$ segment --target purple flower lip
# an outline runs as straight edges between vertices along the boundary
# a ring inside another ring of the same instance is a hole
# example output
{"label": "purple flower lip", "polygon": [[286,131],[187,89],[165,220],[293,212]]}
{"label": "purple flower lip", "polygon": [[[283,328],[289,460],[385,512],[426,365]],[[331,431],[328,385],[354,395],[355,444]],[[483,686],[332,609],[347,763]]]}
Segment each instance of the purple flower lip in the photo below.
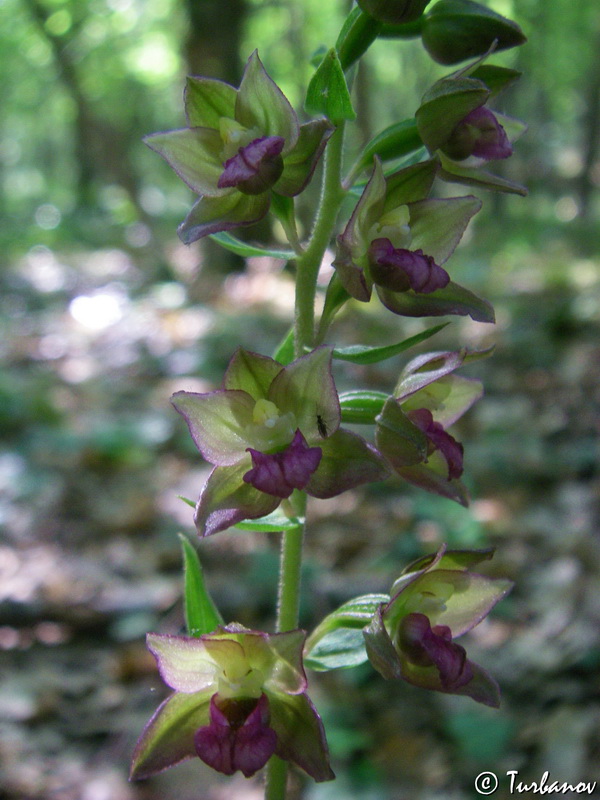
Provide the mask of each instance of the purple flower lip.
{"label": "purple flower lip", "polygon": [[487,161],[505,159],[512,155],[513,150],[505,130],[500,124],[493,112],[483,106],[473,110],[457,125],[443,149],[446,154],[455,160],[462,160],[471,156],[483,159]]}
{"label": "purple flower lip", "polygon": [[210,724],[198,729],[194,736],[194,745],[199,758],[212,768],[226,775],[231,775],[239,770],[247,777],[251,777],[267,763],[277,746],[277,735],[269,725],[270,710],[267,696],[263,693],[258,700],[221,700],[217,694],[212,696],[210,703]]}
{"label": "purple flower lip", "polygon": [[448,480],[459,479],[463,472],[463,458],[464,448],[456,439],[446,432],[441,424],[434,421],[433,416],[429,410],[423,408],[407,412],[407,416],[417,427],[425,433],[431,445],[433,450],[439,450],[446,460],[448,467]]}
{"label": "purple flower lip", "polygon": [[253,468],[243,475],[243,480],[261,491],[283,499],[289,497],[294,489],[303,489],[308,483],[312,475],[318,467],[322,457],[322,450],[318,447],[310,447],[299,429],[297,429],[291,444],[282,452],[271,454],[266,454],[248,447],[252,458]]}
{"label": "purple flower lip", "polygon": [[249,195],[257,195],[267,191],[277,182],[283,171],[284,165],[281,153],[285,144],[284,138],[279,136],[270,136],[255,139],[245,146],[240,148],[237,154],[227,160],[224,164],[224,169],[218,181],[218,188],[227,188],[234,187],[243,193]]}
{"label": "purple flower lip", "polygon": [[380,238],[372,241],[369,250],[370,269],[372,277],[375,283],[389,290],[402,292],[411,289],[418,293],[428,294],[438,289],[447,286],[450,280],[448,273],[434,261],[433,257],[427,255],[420,249],[413,251],[401,248],[394,248],[390,240],[386,238]]}
{"label": "purple flower lip", "polygon": [[473,677],[473,670],[467,658],[465,648],[453,642],[450,627],[443,625],[431,627],[428,617],[421,613],[410,613],[401,620],[398,636],[400,648],[411,663],[420,666],[435,666],[438,670],[442,686],[445,690],[453,691],[468,683]]}

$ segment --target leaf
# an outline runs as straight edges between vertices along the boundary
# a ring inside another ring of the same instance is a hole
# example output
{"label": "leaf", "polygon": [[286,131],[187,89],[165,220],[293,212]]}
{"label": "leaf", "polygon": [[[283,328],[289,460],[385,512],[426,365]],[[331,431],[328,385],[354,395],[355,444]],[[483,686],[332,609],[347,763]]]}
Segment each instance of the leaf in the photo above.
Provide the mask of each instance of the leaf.
{"label": "leaf", "polygon": [[287,261],[293,259],[296,255],[290,250],[258,247],[241,241],[228,232],[221,232],[219,233],[211,234],[210,238],[217,242],[225,249],[244,257],[261,256],[266,256]]}
{"label": "leaf", "polygon": [[293,517],[289,518],[279,513],[275,512],[255,520],[249,520],[237,523],[235,527],[241,530],[263,532],[278,532],[296,529],[302,527],[304,523],[304,518]]}
{"label": "leaf", "polygon": [[377,415],[381,412],[384,404],[388,397],[387,393],[365,390],[357,390],[344,393],[340,396],[341,420],[346,423],[369,424],[373,424]]}
{"label": "leaf", "polygon": [[196,636],[212,632],[221,624],[223,624],[223,620],[206,587],[201,566],[197,552],[185,535],[179,533],[179,537],[181,542],[184,562],[184,604],[186,624],[189,635]]}
{"label": "leaf", "polygon": [[349,91],[341,64],[335,48],[331,48],[317,69],[309,84],[305,104],[305,109],[309,114],[324,115],[333,122],[337,124],[345,120],[354,120],[356,116],[351,100]]}
{"label": "leaf", "polygon": [[294,360],[294,326],[292,326],[284,338],[280,343],[274,352],[273,359],[284,366],[286,366]]}
{"label": "leaf", "polygon": [[379,347],[360,345],[355,345],[343,348],[334,349],[333,354],[333,358],[339,360],[348,361],[355,364],[363,365],[377,363],[388,359],[410,348],[431,337],[445,327],[451,323],[445,323],[428,328],[422,332],[395,344]]}
{"label": "leaf", "polygon": [[357,597],[345,603],[325,618],[310,636],[305,647],[304,665],[316,671],[323,671],[336,668],[355,666],[367,660],[362,629],[370,623],[380,605],[389,602],[389,596],[384,594],[370,594]]}

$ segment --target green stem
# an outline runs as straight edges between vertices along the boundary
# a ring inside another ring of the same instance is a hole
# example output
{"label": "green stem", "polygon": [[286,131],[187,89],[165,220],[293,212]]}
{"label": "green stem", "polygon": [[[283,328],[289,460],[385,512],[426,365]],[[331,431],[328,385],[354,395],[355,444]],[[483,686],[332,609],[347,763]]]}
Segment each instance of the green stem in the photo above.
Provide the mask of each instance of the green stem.
{"label": "green stem", "polygon": [[314,307],[318,272],[326,249],[330,241],[340,205],[346,193],[341,184],[341,177],[344,123],[341,123],[331,137],[326,150],[321,197],[314,228],[309,242],[303,254],[296,260],[297,274],[296,280],[295,337],[295,349],[297,358],[303,355],[305,345],[312,346],[314,339]]}

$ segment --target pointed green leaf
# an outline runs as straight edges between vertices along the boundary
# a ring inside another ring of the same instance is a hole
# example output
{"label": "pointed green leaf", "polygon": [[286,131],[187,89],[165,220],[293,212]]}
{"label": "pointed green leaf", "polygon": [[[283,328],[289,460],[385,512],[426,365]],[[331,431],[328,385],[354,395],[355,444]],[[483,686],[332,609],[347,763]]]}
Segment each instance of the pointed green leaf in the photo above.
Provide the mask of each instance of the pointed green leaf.
{"label": "pointed green leaf", "polygon": [[265,256],[287,261],[294,258],[295,254],[292,250],[269,248],[249,244],[238,239],[231,234],[226,232],[211,234],[210,238],[219,243],[225,249],[244,257]]}
{"label": "pointed green leaf", "polygon": [[389,126],[366,144],[360,158],[360,163],[363,168],[369,167],[372,163],[374,156],[378,156],[383,162],[399,158],[415,151],[422,147],[423,143],[419,135],[415,119],[407,119]]}
{"label": "pointed green leaf", "polygon": [[310,636],[306,643],[304,661],[305,666],[316,671],[321,671],[357,665],[367,660],[362,629],[368,625],[381,604],[389,602],[389,595],[381,594],[371,594],[355,598],[345,603],[325,618]]}
{"label": "pointed green leaf", "polygon": [[451,323],[443,323],[432,327],[415,335],[393,345],[377,346],[354,345],[343,348],[336,348],[333,352],[333,358],[339,360],[348,361],[355,364],[359,364],[363,365],[377,363],[388,359],[413,347],[429,338]]}
{"label": "pointed green leaf", "polygon": [[283,365],[286,366],[291,363],[294,359],[295,352],[294,347],[295,328],[292,326],[286,335],[277,347],[273,356],[274,360]]}
{"label": "pointed green leaf", "polygon": [[247,531],[268,532],[280,532],[298,529],[302,527],[304,523],[303,518],[295,517],[287,517],[277,512],[275,512],[264,517],[254,520],[250,520],[237,523],[235,527],[241,530]]}
{"label": "pointed green leaf", "polygon": [[206,587],[201,566],[197,552],[185,535],[179,534],[183,552],[185,584],[184,593],[184,604],[186,624],[189,636],[197,636],[214,631],[218,625],[223,624],[223,619],[216,607]]}
{"label": "pointed green leaf", "polygon": [[309,84],[305,104],[305,109],[309,114],[324,115],[336,125],[345,120],[354,120],[356,116],[342,67],[335,48],[331,48],[328,52],[313,76]]}

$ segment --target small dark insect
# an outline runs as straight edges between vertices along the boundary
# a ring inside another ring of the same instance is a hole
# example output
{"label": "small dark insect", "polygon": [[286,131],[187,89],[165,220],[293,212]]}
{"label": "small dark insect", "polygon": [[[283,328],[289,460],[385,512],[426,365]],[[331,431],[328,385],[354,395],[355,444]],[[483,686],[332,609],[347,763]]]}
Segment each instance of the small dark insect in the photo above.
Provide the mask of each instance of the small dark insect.
{"label": "small dark insect", "polygon": [[322,438],[326,438],[328,433],[326,424],[321,415],[317,413],[317,425],[319,433]]}

